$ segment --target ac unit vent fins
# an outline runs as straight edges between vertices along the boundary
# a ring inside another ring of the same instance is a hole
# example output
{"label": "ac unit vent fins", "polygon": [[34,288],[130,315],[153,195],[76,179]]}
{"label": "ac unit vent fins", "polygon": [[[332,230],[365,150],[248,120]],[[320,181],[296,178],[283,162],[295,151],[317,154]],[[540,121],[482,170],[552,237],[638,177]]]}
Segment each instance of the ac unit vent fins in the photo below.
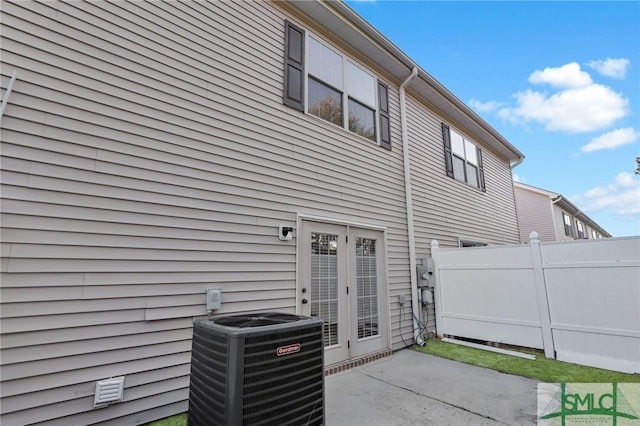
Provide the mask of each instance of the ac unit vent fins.
{"label": "ac unit vent fins", "polygon": [[220,318],[197,320],[194,324],[194,332],[191,371],[189,422],[190,426],[215,424],[226,425],[323,425],[325,416],[324,395],[324,350],[322,328],[322,320],[281,313],[261,313]]}

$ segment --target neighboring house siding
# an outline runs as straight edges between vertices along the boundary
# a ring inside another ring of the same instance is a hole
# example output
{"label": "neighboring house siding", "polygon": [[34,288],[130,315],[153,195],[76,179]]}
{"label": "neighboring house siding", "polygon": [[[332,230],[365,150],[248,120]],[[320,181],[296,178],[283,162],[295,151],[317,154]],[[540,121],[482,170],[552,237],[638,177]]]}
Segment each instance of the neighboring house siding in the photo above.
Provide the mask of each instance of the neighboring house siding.
{"label": "neighboring house siding", "polygon": [[408,134],[410,145],[411,180],[415,227],[416,249],[418,259],[430,255],[430,243],[435,239],[444,247],[458,247],[458,237],[493,244],[520,243],[510,168],[508,161],[499,158],[483,146],[471,135],[465,135],[475,141],[482,150],[486,188],[486,192],[447,176],[445,165],[441,124],[444,120],[422,104],[408,96]]}
{"label": "neighboring house siding", "polygon": [[[574,217],[560,208],[556,205],[553,205],[553,217],[556,224],[557,234],[557,241],[572,241],[576,238],[573,236],[577,235],[576,225]],[[566,235],[564,224],[563,213],[571,218],[571,230],[573,235]]]}
{"label": "neighboring house siding", "polygon": [[[516,202],[518,220],[520,227],[520,237],[522,242],[528,242],[530,234],[534,231],[538,233],[540,241],[556,241],[556,230],[557,224],[554,224],[553,209],[549,196],[515,186],[514,190]],[[564,226],[558,229],[564,234]]]}
{"label": "neighboring house siding", "polygon": [[[296,240],[281,243],[276,236],[278,225],[295,226],[299,212],[386,227],[393,349],[405,346],[399,333],[400,311],[396,295],[410,293],[406,217],[397,82],[389,81],[392,152],[350,133],[282,105],[284,12],[267,2],[4,2],[3,7],[3,87],[13,69],[18,69],[18,80],[2,120],[2,381],[3,424],[21,424],[51,420],[50,424],[83,424],[113,419],[114,424],[137,423],[187,410],[192,317],[205,315],[205,288],[222,288],[222,307],[216,314],[263,310],[296,311]],[[486,195],[471,189],[455,196],[456,189],[423,208],[426,215],[436,213],[435,225],[422,224],[420,244],[446,236],[447,231],[471,227],[481,234],[486,227],[479,222],[492,216]],[[126,374],[125,403],[98,410],[92,409],[95,380]],[[455,216],[455,205],[471,198],[479,213],[468,223]],[[514,242],[513,225],[494,222],[498,241]],[[412,342],[410,316],[405,312],[401,322],[405,340]],[[442,169],[442,154],[433,140],[429,159]],[[485,169],[497,169],[498,162],[486,155]],[[440,181],[457,188],[462,185],[443,176]],[[436,223],[454,219],[455,224],[441,229]],[[508,207],[508,201],[492,196],[491,201]]]}

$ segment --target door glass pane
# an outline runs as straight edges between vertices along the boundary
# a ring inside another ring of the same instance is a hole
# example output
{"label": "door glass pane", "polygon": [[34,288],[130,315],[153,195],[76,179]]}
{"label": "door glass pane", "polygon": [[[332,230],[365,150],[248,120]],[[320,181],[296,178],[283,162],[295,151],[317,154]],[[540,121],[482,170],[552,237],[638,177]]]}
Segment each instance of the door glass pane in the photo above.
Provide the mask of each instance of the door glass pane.
{"label": "door glass pane", "polygon": [[376,239],[356,238],[356,264],[357,298],[358,338],[362,338],[379,335],[379,331],[378,327],[379,323],[378,310],[378,284],[376,254]]}
{"label": "door glass pane", "polygon": [[311,233],[311,240],[311,316],[321,318],[324,322],[324,345],[328,347],[339,343],[338,312],[338,235]]}

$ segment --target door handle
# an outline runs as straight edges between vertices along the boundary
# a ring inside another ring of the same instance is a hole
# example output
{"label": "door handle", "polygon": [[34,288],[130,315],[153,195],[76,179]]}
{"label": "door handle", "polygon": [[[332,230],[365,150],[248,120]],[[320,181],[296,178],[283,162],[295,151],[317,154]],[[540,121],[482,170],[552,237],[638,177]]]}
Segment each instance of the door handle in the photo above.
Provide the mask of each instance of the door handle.
{"label": "door handle", "polygon": [[309,301],[305,298],[303,299],[302,300],[302,304],[307,304],[308,302]]}

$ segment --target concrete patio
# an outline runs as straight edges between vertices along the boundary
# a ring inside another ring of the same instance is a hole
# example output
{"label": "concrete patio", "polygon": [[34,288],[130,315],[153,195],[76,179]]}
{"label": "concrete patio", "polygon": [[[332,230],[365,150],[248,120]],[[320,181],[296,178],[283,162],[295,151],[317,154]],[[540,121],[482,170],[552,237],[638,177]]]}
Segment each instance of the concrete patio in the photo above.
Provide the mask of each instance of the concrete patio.
{"label": "concrete patio", "polygon": [[327,426],[370,425],[535,425],[537,421],[536,414],[536,389],[537,381],[465,364],[408,350],[402,350],[388,357],[326,378],[326,406]]}

